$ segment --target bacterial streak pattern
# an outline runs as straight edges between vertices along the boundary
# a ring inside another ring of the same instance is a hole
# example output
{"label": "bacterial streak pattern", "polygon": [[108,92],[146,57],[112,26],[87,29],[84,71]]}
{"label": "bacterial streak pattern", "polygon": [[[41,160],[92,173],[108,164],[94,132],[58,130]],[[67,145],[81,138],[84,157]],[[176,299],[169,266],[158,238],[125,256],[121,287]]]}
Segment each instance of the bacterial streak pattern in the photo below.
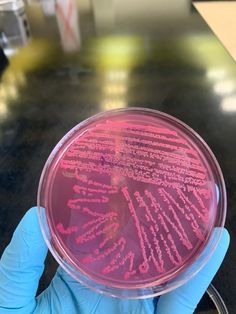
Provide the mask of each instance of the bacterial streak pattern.
{"label": "bacterial streak pattern", "polygon": [[[80,262],[86,265],[103,265],[99,272],[107,276],[120,272],[125,280],[136,278],[141,275],[148,279],[149,273],[163,274],[174,269],[182,264],[194,252],[196,244],[202,243],[205,239],[204,231],[209,221],[208,207],[212,193],[208,184],[208,174],[203,161],[196,149],[175,131],[162,127],[154,127],[139,123],[134,123],[106,121],[95,126],[76,140],[67,151],[60,163],[60,168],[63,174],[75,183],[71,192],[72,197],[68,199],[67,205],[69,210],[76,211],[85,217],[82,225],[65,226],[61,223],[57,223],[57,231],[63,236],[73,235],[75,243],[79,246],[94,243],[92,251],[81,258]],[[126,213],[121,217],[117,207],[113,208],[113,202],[119,200],[123,207],[126,203]],[[132,248],[129,230],[124,229],[124,220],[132,230],[132,237],[136,239],[136,249]]]}

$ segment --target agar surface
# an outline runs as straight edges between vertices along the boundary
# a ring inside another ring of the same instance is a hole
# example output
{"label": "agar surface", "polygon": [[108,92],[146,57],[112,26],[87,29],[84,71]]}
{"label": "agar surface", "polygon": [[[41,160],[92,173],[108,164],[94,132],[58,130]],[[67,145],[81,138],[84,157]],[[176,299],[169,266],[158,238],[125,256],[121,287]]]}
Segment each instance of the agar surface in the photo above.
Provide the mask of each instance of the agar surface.
{"label": "agar surface", "polygon": [[209,209],[212,197],[207,170],[197,151],[187,140],[183,138],[174,130],[164,127],[157,127],[141,123],[132,123],[107,120],[95,125],[76,139],[66,152],[60,163],[60,171],[66,179],[72,181],[71,196],[67,202],[67,209],[83,215],[83,219],[73,225],[63,226],[62,222],[58,222],[56,228],[61,238],[73,235],[74,244],[83,251],[88,243],[90,252],[77,257],[79,262],[97,273],[121,280],[152,280],[172,271],[179,267],[196,253],[196,249],[204,242],[209,224]]}

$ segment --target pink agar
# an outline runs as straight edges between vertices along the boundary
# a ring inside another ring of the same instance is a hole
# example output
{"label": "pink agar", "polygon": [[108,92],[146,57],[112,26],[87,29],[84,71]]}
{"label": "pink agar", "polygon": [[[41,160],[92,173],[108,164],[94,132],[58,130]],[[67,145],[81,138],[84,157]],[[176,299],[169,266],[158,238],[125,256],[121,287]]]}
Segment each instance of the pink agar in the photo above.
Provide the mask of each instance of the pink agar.
{"label": "pink agar", "polygon": [[108,119],[103,118],[78,131],[76,138],[72,141],[57,165],[53,180],[50,204],[50,225],[65,251],[79,270],[98,281],[109,284],[131,287],[136,285],[149,285],[156,281],[164,282],[166,278],[172,278],[191,264],[203,249],[214,224],[216,208],[216,198],[215,185],[208,164],[200,150],[190,137],[169,123],[140,113],[127,115],[123,113]]}

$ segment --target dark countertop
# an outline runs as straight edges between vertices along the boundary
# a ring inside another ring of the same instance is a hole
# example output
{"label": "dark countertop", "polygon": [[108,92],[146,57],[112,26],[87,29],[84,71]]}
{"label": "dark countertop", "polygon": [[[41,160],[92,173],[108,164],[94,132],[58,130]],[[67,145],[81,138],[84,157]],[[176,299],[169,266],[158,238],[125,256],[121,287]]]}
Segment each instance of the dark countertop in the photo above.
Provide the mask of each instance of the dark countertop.
{"label": "dark countertop", "polygon": [[[132,0],[128,6],[123,0],[118,2],[106,1],[106,6],[99,5],[91,6],[90,1],[82,1],[79,10],[79,21],[74,30],[69,24],[65,27],[58,21],[62,15],[58,10],[58,16],[48,15],[49,11],[37,4],[27,7],[27,14],[33,38],[24,46],[19,47],[9,59],[10,65],[5,69],[0,86],[0,214],[0,255],[9,241],[17,224],[28,208],[36,204],[37,186],[43,166],[52,149],[65,133],[82,120],[101,111],[114,108],[135,106],[157,109],[170,114],[182,120],[198,132],[211,148],[219,162],[225,179],[228,197],[228,211],[226,225],[231,235],[231,243],[229,251],[220,270],[214,280],[214,284],[221,294],[227,305],[230,313],[236,313],[236,304],[233,292],[236,286],[236,217],[236,160],[235,156],[236,114],[236,66],[234,62],[203,20],[188,1],[176,2],[176,7],[169,5],[157,6],[150,0],[140,4]],[[40,283],[40,291],[48,285],[56,266],[55,262],[50,256],[47,260],[47,269]],[[64,10],[64,17],[71,14]],[[76,17],[72,17],[76,23]]]}

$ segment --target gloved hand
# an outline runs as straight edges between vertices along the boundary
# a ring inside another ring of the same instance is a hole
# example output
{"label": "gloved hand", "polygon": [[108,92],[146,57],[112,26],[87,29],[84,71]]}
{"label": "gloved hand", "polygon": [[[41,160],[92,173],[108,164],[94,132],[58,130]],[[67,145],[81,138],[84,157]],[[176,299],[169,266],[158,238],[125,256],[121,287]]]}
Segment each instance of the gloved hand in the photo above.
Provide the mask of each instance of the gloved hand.
{"label": "gloved hand", "polygon": [[199,273],[188,282],[179,288],[160,297],[156,306],[153,298],[142,300],[121,300],[97,293],[81,285],[73,279],[59,267],[56,274],[49,287],[35,299],[38,283],[44,269],[44,262],[47,252],[47,248],[41,233],[38,221],[36,208],[31,208],[25,215],[19,224],[14,233],[11,241],[3,253],[0,263],[0,314],[8,313],[13,314],[43,313],[64,314],[84,313],[87,314],[94,313],[98,314],[135,313],[143,313],[180,314],[192,313],[218,269],[224,257],[229,245],[229,234],[225,229],[220,241],[213,255],[209,261]]}

